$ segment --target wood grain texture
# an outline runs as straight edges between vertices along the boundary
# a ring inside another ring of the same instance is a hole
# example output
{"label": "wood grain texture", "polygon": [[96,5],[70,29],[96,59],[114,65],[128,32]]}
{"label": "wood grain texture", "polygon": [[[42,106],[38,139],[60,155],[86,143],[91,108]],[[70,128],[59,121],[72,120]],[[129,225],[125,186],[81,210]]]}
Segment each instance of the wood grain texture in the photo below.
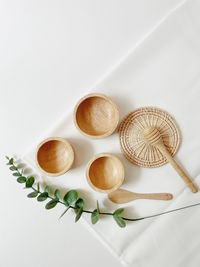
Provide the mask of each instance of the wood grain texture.
{"label": "wood grain texture", "polygon": [[108,194],[109,199],[113,202],[116,203],[120,204],[127,203],[134,200],[141,199],[161,200],[171,200],[173,197],[173,195],[169,193],[137,193],[129,191],[123,189],[119,189],[115,191]]}
{"label": "wood grain texture", "polygon": [[87,166],[86,172],[86,176],[89,184],[93,189],[99,192],[109,193],[119,188],[123,182],[124,180],[124,168],[121,162],[118,158],[111,154],[102,153],[104,154],[99,154],[92,158],[89,162]]}
{"label": "wood grain texture", "polygon": [[144,137],[144,138],[148,144],[154,146],[159,149],[162,154],[164,155],[167,160],[172,166],[190,189],[193,193],[196,193],[198,190],[196,186],[194,185],[192,181],[189,177],[176,161],[172,158],[172,156],[169,152],[165,146],[163,142],[162,137],[158,129],[154,127],[148,127],[150,128],[146,128],[143,133]]}
{"label": "wood grain texture", "polygon": [[82,98],[77,104],[74,110],[74,121],[77,128],[81,133],[91,138],[102,138],[111,135],[116,129],[119,122],[119,113],[117,107],[113,101],[105,95],[99,94],[89,94]]}
{"label": "wood grain texture", "polygon": [[41,171],[45,174],[49,176],[58,176],[63,174],[68,171],[71,167],[73,163],[74,159],[74,152],[72,147],[69,142],[62,138],[56,137],[52,137],[46,139],[39,144],[36,153],[36,161],[37,165]]}

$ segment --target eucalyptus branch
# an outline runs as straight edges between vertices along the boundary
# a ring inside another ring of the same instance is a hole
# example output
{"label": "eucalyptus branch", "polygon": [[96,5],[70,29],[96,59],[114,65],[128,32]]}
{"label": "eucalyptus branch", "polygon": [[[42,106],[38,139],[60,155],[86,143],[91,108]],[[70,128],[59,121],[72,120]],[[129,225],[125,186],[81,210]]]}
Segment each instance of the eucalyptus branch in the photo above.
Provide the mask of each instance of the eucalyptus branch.
{"label": "eucalyptus branch", "polygon": [[128,218],[122,216],[124,210],[123,208],[119,208],[113,212],[104,212],[100,211],[99,205],[97,200],[97,207],[93,211],[84,209],[85,201],[81,198],[79,198],[77,190],[71,190],[66,193],[62,199],[60,189],[56,189],[52,194],[52,189],[48,185],[42,190],[40,189],[40,185],[41,184],[37,183],[37,187],[33,186],[36,185],[35,178],[32,176],[23,176],[23,170],[15,164],[13,158],[5,157],[8,161],[7,164],[15,177],[17,178],[17,183],[25,184],[25,188],[31,189],[33,191],[26,196],[29,198],[37,198],[37,201],[41,202],[49,200],[45,206],[46,210],[54,208],[57,204],[61,204],[66,207],[64,211],[61,215],[60,218],[65,215],[68,210],[70,209],[74,211],[76,216],[75,217],[75,222],[77,222],[81,217],[83,213],[91,214],[91,220],[92,224],[96,224],[99,220],[101,216],[112,216],[116,222],[120,227],[126,227],[126,221],[132,221],[130,222],[138,221],[155,217],[193,207],[200,205],[200,203],[197,203],[167,211],[147,216],[138,218]]}

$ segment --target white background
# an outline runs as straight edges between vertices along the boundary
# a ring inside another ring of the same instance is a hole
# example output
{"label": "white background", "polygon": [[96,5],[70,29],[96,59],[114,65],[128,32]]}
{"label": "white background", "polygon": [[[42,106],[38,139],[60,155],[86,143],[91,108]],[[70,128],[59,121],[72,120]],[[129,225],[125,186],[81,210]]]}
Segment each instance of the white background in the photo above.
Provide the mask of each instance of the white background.
{"label": "white background", "polygon": [[10,175],[5,165],[4,155],[21,154],[37,141],[39,136],[47,129],[86,92],[122,58],[126,55],[129,50],[140,42],[164,16],[180,2],[176,0],[103,0],[99,1],[95,0],[33,0],[19,1],[9,0],[0,0],[0,120],[1,124],[0,153],[1,170],[0,205],[0,267],[25,267],[80,266],[100,266],[104,265],[117,267],[122,265],[79,223],[75,224],[65,216],[62,221],[58,221],[60,210],[45,211],[42,205],[26,198],[26,194]]}

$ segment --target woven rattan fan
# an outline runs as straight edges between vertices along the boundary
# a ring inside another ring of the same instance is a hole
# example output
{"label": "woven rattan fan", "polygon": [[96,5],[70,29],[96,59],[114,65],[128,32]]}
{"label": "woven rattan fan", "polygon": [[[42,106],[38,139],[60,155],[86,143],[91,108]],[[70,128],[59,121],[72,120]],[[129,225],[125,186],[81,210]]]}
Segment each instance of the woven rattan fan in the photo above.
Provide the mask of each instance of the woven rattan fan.
{"label": "woven rattan fan", "polygon": [[192,192],[197,192],[197,188],[195,187],[190,179],[173,158],[178,149],[180,142],[180,136],[179,131],[173,118],[166,112],[160,109],[153,107],[144,107],[135,110],[135,111],[130,113],[125,117],[121,123],[119,128],[120,142],[122,149],[126,158],[132,163],[142,167],[158,167],[163,165],[168,162],[174,167],[184,181],[190,188]]}

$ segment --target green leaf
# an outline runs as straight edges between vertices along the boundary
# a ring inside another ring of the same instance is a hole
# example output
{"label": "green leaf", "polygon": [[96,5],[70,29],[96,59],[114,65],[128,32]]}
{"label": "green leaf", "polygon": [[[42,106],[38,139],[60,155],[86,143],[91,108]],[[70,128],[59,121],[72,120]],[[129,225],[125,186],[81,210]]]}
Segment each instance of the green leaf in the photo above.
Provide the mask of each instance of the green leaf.
{"label": "green leaf", "polygon": [[43,190],[49,194],[47,195],[51,195],[51,189],[49,185],[46,185],[45,189]]}
{"label": "green leaf", "polygon": [[118,225],[119,226],[122,228],[124,228],[126,226],[126,222],[125,221],[122,217],[122,214],[124,210],[123,208],[121,208],[117,209],[113,214],[113,217],[116,222]]}
{"label": "green leaf", "polygon": [[75,211],[76,214],[75,221],[76,223],[80,218],[83,212],[83,209],[81,208],[77,209]]}
{"label": "green leaf", "polygon": [[25,183],[26,181],[26,177],[22,176],[21,176],[17,178],[17,182],[20,183]]}
{"label": "green leaf", "polygon": [[78,194],[77,191],[73,190],[70,190],[70,191],[66,193],[63,199],[64,203],[68,206],[75,202],[78,198]]}
{"label": "green leaf", "polygon": [[54,199],[50,201],[46,204],[45,208],[48,210],[53,208],[57,205],[58,201],[55,199]]}
{"label": "green leaf", "polygon": [[7,155],[6,158],[8,160],[7,165],[13,165],[14,161],[14,159],[13,158],[9,158]]}
{"label": "green leaf", "polygon": [[84,206],[84,200],[81,198],[80,198],[76,201],[75,206],[75,208],[82,208],[83,210]]}
{"label": "green leaf", "polygon": [[59,219],[61,219],[70,208],[70,206],[68,206],[65,210],[60,216]]}
{"label": "green leaf", "polygon": [[80,198],[75,202],[75,214],[76,212],[75,222],[77,222],[80,218],[83,212],[84,204],[84,200]]}
{"label": "green leaf", "polygon": [[18,172],[14,172],[16,173],[13,173],[13,177],[14,176],[18,177],[22,175]]}
{"label": "green leaf", "polygon": [[7,165],[13,165],[14,161],[14,159],[12,158],[8,159],[10,158],[6,156],[6,157],[8,161]]}
{"label": "green leaf", "polygon": [[32,175],[31,177],[28,177],[26,183],[26,188],[31,188],[35,181],[35,179]]}
{"label": "green leaf", "polygon": [[9,159],[9,163],[11,166],[14,162],[14,159],[12,158]]}
{"label": "green leaf", "polygon": [[46,200],[48,197],[48,193],[46,192],[41,193],[37,198],[37,201],[41,202]]}
{"label": "green leaf", "polygon": [[18,170],[17,169],[17,167],[13,166],[12,165],[9,169],[12,171]]}
{"label": "green leaf", "polygon": [[122,208],[118,208],[120,209],[115,210],[113,214],[119,216],[123,213],[124,209]]}
{"label": "green leaf", "polygon": [[54,194],[55,198],[59,200],[61,197],[61,193],[59,189],[56,189]]}
{"label": "green leaf", "polygon": [[96,224],[99,220],[100,216],[99,211],[96,209],[92,212],[91,217],[92,224]]}
{"label": "green leaf", "polygon": [[29,198],[33,198],[37,197],[38,193],[37,191],[34,191],[30,193],[26,196]]}
{"label": "green leaf", "polygon": [[119,227],[120,226],[122,228],[124,228],[126,226],[126,222],[125,221],[122,217],[115,215],[113,215],[114,220],[115,220]]}

